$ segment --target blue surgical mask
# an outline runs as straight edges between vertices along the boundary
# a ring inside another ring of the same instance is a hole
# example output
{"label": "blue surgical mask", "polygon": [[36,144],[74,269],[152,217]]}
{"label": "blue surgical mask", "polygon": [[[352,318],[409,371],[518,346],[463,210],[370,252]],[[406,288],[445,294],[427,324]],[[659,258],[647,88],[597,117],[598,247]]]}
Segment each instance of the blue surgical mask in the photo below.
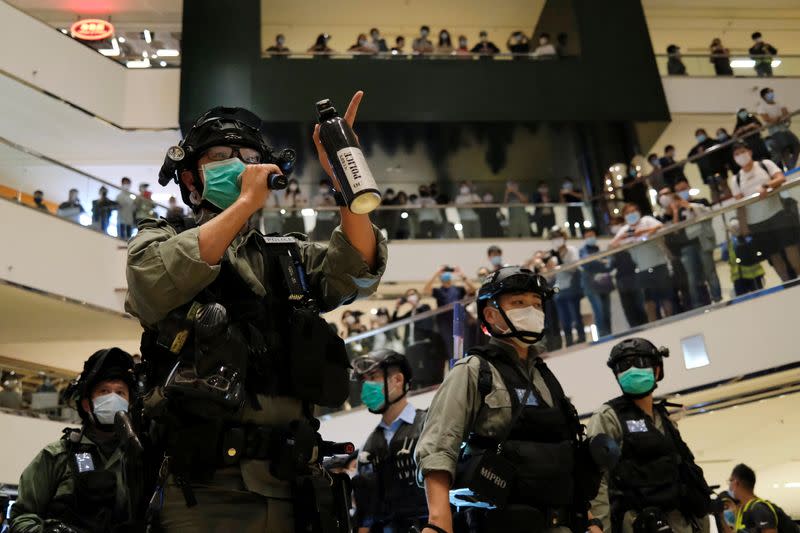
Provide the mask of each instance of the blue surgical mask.
{"label": "blue surgical mask", "polygon": [[686,200],[688,201],[690,196],[690,190],[684,190],[677,192],[678,195],[681,199]]}
{"label": "blue surgical mask", "polygon": [[644,368],[632,367],[616,376],[623,392],[632,395],[640,395],[650,393],[655,387],[655,378],[653,368]]}
{"label": "blue surgical mask", "polygon": [[453,276],[451,272],[445,272],[441,274],[440,279],[443,282],[448,282],[452,281]]}
{"label": "blue surgical mask", "polygon": [[117,412],[122,411],[128,411],[129,402],[116,393],[110,393],[108,394],[96,397],[93,401],[93,412],[96,419],[99,424],[110,425],[114,423],[114,419]]}
{"label": "blue surgical mask", "polygon": [[594,236],[586,238],[585,243],[586,245],[591,246],[595,246],[597,243],[597,238]]}
{"label": "blue surgical mask", "polygon": [[738,112],[738,117],[742,120],[744,120],[748,118],[749,113],[746,111],[740,111],[742,112]]}
{"label": "blue surgical mask", "polygon": [[721,132],[717,134],[716,139],[719,141],[725,141],[729,138],[727,134]]}
{"label": "blue surgical mask", "polygon": [[730,526],[734,526],[736,522],[736,514],[733,510],[729,509],[725,509],[723,513],[724,517],[724,521]]}
{"label": "blue surgical mask", "polygon": [[567,191],[572,191],[574,187],[573,183],[569,182],[564,182],[562,185],[562,190]]}
{"label": "blue surgical mask", "polygon": [[219,209],[224,210],[231,206],[238,198],[241,191],[238,179],[247,166],[238,158],[231,158],[225,160],[206,164],[202,166],[202,171],[204,182],[202,198]]}
{"label": "blue surgical mask", "polygon": [[696,139],[698,143],[701,143],[707,140],[708,136],[704,134],[700,134],[696,136]]}
{"label": "blue surgical mask", "polygon": [[365,381],[362,383],[361,398],[362,402],[370,411],[377,411],[385,404],[384,384],[381,382]]}
{"label": "blue surgical mask", "polygon": [[503,264],[503,260],[502,256],[498,255],[493,255],[495,256],[490,257],[490,263],[494,266],[500,266]]}
{"label": "blue surgical mask", "polygon": [[625,216],[625,220],[628,225],[634,225],[639,222],[641,216],[639,212],[633,212],[626,215]]}
{"label": "blue surgical mask", "polygon": [[765,94],[765,98],[768,102],[772,103],[774,100],[774,94],[773,92],[769,92]]}

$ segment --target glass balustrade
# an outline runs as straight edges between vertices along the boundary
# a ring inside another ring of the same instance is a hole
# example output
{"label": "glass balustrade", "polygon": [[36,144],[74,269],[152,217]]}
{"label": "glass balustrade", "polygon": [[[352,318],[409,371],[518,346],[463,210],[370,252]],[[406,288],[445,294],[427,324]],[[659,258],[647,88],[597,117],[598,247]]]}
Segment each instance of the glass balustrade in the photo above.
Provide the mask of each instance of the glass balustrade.
{"label": "glass balustrade", "polygon": [[[132,191],[124,191],[118,186],[0,138],[0,198],[13,201],[39,211],[111,236],[126,239],[135,233],[136,222],[142,218],[167,216],[167,208],[144,195],[136,194]],[[42,191],[41,198],[35,191]]]}
{"label": "glass balustrade", "polygon": [[[709,54],[682,54],[680,59],[685,67],[685,76],[711,77],[716,76],[752,77],[764,76],[765,71],[771,70],[773,77],[795,77],[800,76],[800,56],[794,55],[782,55],[758,57],[752,57],[747,54],[732,54],[728,57],[713,57]],[[668,66],[669,56],[665,54],[656,54],[656,61],[660,74],[664,76],[671,75]],[[767,63],[771,68],[764,68]],[[724,66],[730,67],[729,72]],[[724,74],[718,74],[718,69]]]}

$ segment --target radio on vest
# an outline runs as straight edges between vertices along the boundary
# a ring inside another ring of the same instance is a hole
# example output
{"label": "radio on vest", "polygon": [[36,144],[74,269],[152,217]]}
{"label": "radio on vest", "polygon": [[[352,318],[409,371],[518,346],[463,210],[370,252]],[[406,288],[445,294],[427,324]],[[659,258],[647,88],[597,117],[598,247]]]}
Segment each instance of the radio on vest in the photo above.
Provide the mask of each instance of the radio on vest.
{"label": "radio on vest", "polygon": [[356,214],[366,214],[372,211],[380,204],[381,198],[375,181],[367,164],[355,134],[349,124],[339,115],[329,99],[324,99],[316,103],[320,127],[319,136],[339,184],[340,191],[350,211]]}

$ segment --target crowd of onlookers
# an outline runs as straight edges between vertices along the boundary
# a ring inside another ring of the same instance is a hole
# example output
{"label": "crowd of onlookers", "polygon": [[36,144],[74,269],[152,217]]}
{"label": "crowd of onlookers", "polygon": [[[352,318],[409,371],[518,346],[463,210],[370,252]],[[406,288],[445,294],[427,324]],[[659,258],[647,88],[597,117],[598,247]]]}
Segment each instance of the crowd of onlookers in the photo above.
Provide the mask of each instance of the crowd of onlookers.
{"label": "crowd of onlookers", "polygon": [[[772,59],[779,52],[776,48],[765,40],[760,32],[754,32],[751,36],[752,43],[748,51],[750,58],[754,61],[753,68],[758,77],[771,77],[773,73]],[[723,45],[720,38],[714,38],[709,46],[709,61],[713,64],[716,76],[734,76],[730,60],[731,56],[730,50]],[[666,50],[668,56],[667,71],[669,75],[687,75],[687,69],[683,61],[679,46],[671,43]]]}
{"label": "crowd of onlookers", "polygon": [[[471,57],[477,55],[487,59],[501,53],[501,49],[490,39],[487,30],[480,31],[477,43],[471,44],[467,36],[462,34],[454,38],[447,29],[441,29],[437,37],[433,35],[432,41],[430,26],[422,25],[417,36],[413,38],[409,50],[404,35],[395,36],[394,46],[390,47],[378,28],[372,28],[369,32],[357,35],[354,43],[347,48],[347,53],[359,56],[382,55],[402,56],[411,55],[419,57],[424,56]],[[510,34],[505,44],[507,53],[512,54],[519,60],[530,58],[555,58],[563,55],[567,44],[567,34],[561,32],[553,42],[549,33],[541,32],[536,38],[532,33],[530,37],[518,29]],[[306,52],[319,57],[329,56],[337,53],[329,44],[333,36],[327,33],[321,33]],[[275,36],[275,43],[265,50],[272,57],[284,57],[292,53],[282,33]]]}

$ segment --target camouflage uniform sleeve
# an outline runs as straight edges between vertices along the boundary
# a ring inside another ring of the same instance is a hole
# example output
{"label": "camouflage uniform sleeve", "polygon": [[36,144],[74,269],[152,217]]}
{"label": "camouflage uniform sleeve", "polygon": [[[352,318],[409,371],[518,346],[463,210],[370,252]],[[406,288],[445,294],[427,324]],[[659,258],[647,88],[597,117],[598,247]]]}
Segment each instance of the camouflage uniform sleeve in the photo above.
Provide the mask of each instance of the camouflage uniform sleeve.
{"label": "camouflage uniform sleeve", "polygon": [[[587,435],[590,437],[599,434],[604,433],[608,435],[621,445],[622,437],[622,430],[618,419],[615,413],[611,407],[607,405],[603,405],[598,411],[594,413],[587,426]],[[603,523],[603,529],[607,532],[611,532],[610,513],[610,506],[608,494],[608,474],[606,471],[603,476],[599,490],[597,495],[591,503],[591,512],[594,518],[600,519]]]}
{"label": "camouflage uniform sleeve", "polygon": [[340,226],[334,230],[328,244],[299,242],[305,269],[311,286],[319,301],[323,312],[327,312],[339,306],[348,304],[359,298],[368,296],[375,292],[387,265],[388,251],[386,240],[377,227],[373,226],[377,244],[377,259],[375,268],[371,270],[359,253],[350,243]]}
{"label": "camouflage uniform sleeve", "polygon": [[128,289],[125,305],[126,311],[135,316],[145,325],[153,325],[162,319],[173,309],[188,302],[215,279],[221,270],[219,265],[211,266],[200,258],[198,238],[199,226],[178,234],[165,220],[147,219],[139,224],[139,233],[129,241],[126,274]]}
{"label": "camouflage uniform sleeve", "polygon": [[450,474],[451,482],[455,479],[456,467],[462,442],[474,424],[480,407],[480,400],[477,388],[479,365],[479,359],[470,357],[455,365],[437,391],[429,408],[423,430],[415,451],[418,483],[422,484],[424,476],[431,471],[444,471]]}
{"label": "camouflage uniform sleeve", "polygon": [[47,507],[55,494],[65,466],[65,455],[57,452],[63,451],[63,446],[58,442],[50,445],[40,452],[26,468],[21,475],[18,489],[19,493],[18,498],[11,509],[10,518],[10,533],[40,533],[43,529]]}

